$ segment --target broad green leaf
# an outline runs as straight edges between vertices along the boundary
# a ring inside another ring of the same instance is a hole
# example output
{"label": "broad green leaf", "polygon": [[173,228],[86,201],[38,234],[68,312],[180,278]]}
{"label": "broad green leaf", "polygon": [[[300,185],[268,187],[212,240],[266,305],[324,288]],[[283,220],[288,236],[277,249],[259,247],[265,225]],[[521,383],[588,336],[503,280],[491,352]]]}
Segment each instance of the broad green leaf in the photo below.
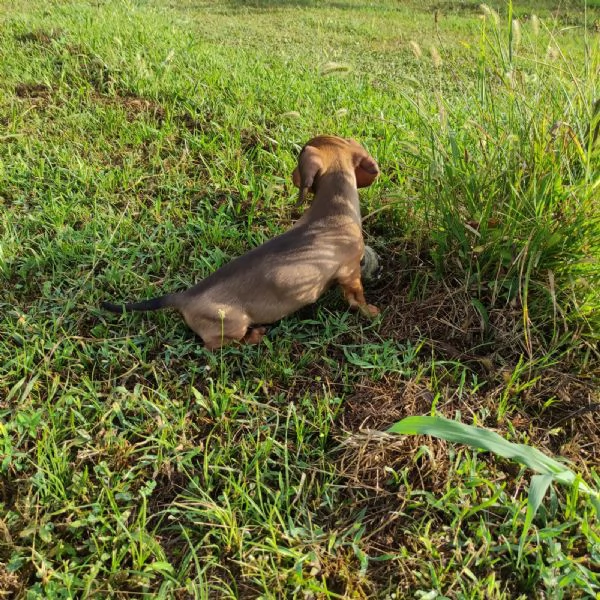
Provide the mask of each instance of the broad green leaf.
{"label": "broad green leaf", "polygon": [[519,543],[518,562],[520,562],[527,534],[539,507],[545,495],[553,480],[553,476],[548,474],[539,474],[533,476],[530,483],[529,490],[526,515]]}
{"label": "broad green leaf", "polygon": [[563,464],[533,447],[508,441],[496,433],[487,429],[468,425],[442,417],[426,416],[414,416],[406,418],[390,427],[388,432],[409,435],[425,434],[453,442],[465,444],[473,448],[487,450],[504,458],[514,460],[541,474],[551,475],[554,480],[566,485],[578,485],[580,490],[595,497],[600,497],[599,493],[580,480],[578,476]]}
{"label": "broad green leaf", "polygon": [[173,574],[174,570],[173,566],[169,563],[165,561],[155,561],[155,562],[145,565],[144,572],[150,573],[151,572],[156,572],[164,574]]}

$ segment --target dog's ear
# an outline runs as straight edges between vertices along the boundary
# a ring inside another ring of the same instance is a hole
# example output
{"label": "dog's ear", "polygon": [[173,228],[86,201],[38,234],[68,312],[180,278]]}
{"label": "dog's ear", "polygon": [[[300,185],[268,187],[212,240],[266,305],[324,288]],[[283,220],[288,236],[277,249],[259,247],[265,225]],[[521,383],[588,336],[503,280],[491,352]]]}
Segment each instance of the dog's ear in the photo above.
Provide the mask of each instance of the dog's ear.
{"label": "dog's ear", "polygon": [[316,148],[312,146],[305,146],[299,157],[298,164],[292,175],[294,184],[300,188],[311,188],[314,182],[315,177],[323,167],[320,151]]}
{"label": "dog's ear", "polygon": [[305,146],[299,157],[298,165],[292,174],[293,184],[300,189],[298,204],[303,203],[306,192],[313,186],[315,178],[323,166],[320,152],[317,148],[310,146]]}
{"label": "dog's ear", "polygon": [[375,160],[370,155],[366,154],[359,158],[360,159],[357,166],[355,168],[355,172],[358,188],[370,186],[379,174],[379,168]]}
{"label": "dog's ear", "polygon": [[301,179],[299,169],[297,166],[292,173],[292,177],[293,183],[295,187],[300,188],[301,186]]}

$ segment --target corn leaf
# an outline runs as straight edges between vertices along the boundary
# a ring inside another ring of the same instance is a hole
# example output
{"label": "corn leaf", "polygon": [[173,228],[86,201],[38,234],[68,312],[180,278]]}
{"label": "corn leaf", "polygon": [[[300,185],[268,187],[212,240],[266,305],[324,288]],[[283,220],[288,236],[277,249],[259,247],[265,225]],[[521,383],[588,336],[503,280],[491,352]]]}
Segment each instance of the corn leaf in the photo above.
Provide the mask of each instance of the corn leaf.
{"label": "corn leaf", "polygon": [[527,510],[524,524],[519,543],[518,562],[521,560],[527,534],[539,507],[548,489],[552,483],[553,479],[552,475],[544,474],[537,474],[532,477],[529,488]]}
{"label": "corn leaf", "polygon": [[581,481],[580,477],[562,463],[531,446],[510,442],[491,430],[468,425],[442,417],[432,416],[410,416],[396,423],[389,428],[387,432],[409,435],[426,434],[448,441],[464,444],[473,448],[486,450],[504,458],[514,460],[540,474],[551,476],[553,480],[569,486],[577,485],[581,491],[598,499],[600,494]]}

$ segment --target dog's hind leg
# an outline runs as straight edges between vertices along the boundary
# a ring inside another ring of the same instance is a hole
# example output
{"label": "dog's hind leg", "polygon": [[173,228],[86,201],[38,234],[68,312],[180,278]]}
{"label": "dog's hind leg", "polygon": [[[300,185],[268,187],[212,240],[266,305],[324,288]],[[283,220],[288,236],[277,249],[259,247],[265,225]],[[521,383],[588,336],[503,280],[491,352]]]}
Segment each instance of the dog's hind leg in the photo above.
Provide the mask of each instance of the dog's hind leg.
{"label": "dog's hind leg", "polygon": [[364,293],[360,275],[360,265],[355,269],[346,277],[337,279],[343,291],[345,297],[351,308],[360,310],[365,315],[369,317],[373,317],[379,314],[379,309],[373,305],[367,303]]}
{"label": "dog's hind leg", "polygon": [[246,335],[242,339],[242,343],[249,344],[258,344],[266,334],[268,330],[266,327],[252,327],[248,329]]}
{"label": "dog's hind leg", "polygon": [[184,312],[184,317],[189,327],[197,333],[202,339],[207,349],[213,350],[232,342],[241,341],[245,339],[249,331],[250,320],[246,314],[230,307],[224,308],[208,309],[203,307],[202,310]]}

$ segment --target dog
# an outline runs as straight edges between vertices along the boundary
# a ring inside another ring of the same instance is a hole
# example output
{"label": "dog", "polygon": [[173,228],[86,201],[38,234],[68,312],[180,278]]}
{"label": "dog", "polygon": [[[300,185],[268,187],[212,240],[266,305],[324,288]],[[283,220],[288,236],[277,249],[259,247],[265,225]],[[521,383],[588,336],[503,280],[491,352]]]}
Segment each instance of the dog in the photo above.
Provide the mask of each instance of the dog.
{"label": "dog", "polygon": [[294,185],[299,188],[299,204],[303,203],[308,192],[314,193],[314,200],[298,221],[289,230],[226,264],[188,290],[138,302],[121,305],[103,301],[102,308],[116,313],[174,308],[180,312],[189,327],[201,337],[207,349],[213,350],[231,342],[258,344],[267,331],[266,326],[314,302],[335,283],[339,284],[350,307],[359,310],[368,317],[375,317],[380,310],[366,301],[361,280],[361,261],[364,251],[358,188],[371,185],[379,174],[379,167],[371,155],[356,141],[335,136],[322,135],[311,139],[303,148],[292,176]]}

